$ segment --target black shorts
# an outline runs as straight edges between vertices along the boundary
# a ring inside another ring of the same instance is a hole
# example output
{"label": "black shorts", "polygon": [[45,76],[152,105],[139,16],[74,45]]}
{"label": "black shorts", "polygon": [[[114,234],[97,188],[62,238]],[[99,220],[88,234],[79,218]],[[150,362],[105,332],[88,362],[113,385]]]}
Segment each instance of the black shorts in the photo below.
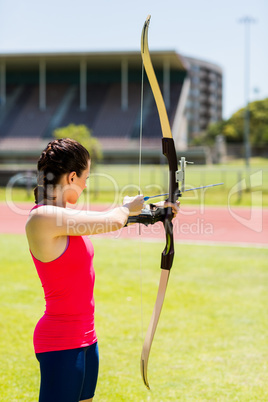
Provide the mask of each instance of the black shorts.
{"label": "black shorts", "polygon": [[98,343],[96,343],[87,347],[67,350],[37,353],[36,356],[40,364],[41,380],[40,389],[39,402],[79,402],[80,400],[89,399],[94,396],[98,375],[99,362]]}

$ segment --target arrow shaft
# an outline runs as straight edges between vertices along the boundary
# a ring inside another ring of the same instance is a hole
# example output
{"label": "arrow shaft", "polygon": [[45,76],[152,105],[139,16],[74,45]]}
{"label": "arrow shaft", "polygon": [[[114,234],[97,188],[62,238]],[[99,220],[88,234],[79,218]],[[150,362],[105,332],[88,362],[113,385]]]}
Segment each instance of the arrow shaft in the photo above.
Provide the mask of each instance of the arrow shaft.
{"label": "arrow shaft", "polygon": [[[203,186],[197,187],[184,190],[184,192],[196,190],[212,187],[222,185],[225,183],[216,183],[218,184],[214,184]],[[163,193],[165,194],[161,194],[152,196],[146,196],[144,197],[144,201],[146,201],[150,199],[160,197],[169,195],[169,193]]]}

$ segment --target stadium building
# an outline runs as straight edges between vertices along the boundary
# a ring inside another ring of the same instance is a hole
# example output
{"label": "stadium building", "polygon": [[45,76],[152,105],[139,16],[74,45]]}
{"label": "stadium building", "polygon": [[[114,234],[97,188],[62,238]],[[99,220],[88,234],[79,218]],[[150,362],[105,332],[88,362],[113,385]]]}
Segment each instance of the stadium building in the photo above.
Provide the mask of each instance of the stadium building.
{"label": "stadium building", "polygon": [[201,132],[205,131],[209,124],[222,120],[222,69],[217,65],[201,60],[193,58],[185,57],[185,60],[189,63],[189,68],[188,72],[191,84],[188,98],[187,107],[188,137],[191,138],[198,136]]}
{"label": "stadium building", "polygon": [[[72,124],[83,124],[92,130],[92,134],[101,142],[105,162],[136,162],[140,131],[141,97],[141,59],[140,52],[78,52],[80,53],[0,54],[0,163],[24,160],[35,160],[52,136],[54,129]],[[190,153],[193,160],[204,163],[206,156],[203,151],[188,148],[189,139],[205,129],[210,122],[220,120],[222,112],[222,73],[219,67],[199,60],[182,56],[173,51],[151,52],[152,62],[162,91],[178,153]],[[161,147],[160,140],[162,136],[158,114],[151,90],[145,74],[142,127],[144,158],[145,162],[159,162],[161,155]]]}

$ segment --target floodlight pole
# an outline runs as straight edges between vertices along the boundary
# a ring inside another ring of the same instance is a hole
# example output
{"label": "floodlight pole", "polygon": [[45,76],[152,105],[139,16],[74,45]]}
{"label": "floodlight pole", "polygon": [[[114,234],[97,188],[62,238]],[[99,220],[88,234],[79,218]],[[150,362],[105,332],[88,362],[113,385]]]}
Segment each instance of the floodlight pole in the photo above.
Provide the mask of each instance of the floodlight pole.
{"label": "floodlight pole", "polygon": [[251,148],[250,143],[250,113],[249,106],[250,84],[250,24],[255,22],[255,20],[247,15],[238,21],[245,24],[245,68],[244,76],[245,82],[245,102],[244,125],[244,136],[245,158],[245,162],[247,167],[251,166],[250,165]]}

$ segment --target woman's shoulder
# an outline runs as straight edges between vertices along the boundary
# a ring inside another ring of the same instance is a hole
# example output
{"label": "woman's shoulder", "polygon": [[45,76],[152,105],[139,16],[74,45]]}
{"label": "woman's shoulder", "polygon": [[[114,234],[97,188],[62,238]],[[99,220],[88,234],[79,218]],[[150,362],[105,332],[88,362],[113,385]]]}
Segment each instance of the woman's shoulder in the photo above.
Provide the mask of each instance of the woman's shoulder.
{"label": "woman's shoulder", "polygon": [[62,210],[63,208],[56,207],[51,205],[38,205],[31,209],[31,210],[28,217],[25,228],[26,228],[26,232],[27,234],[31,233],[33,229],[36,235],[36,229],[43,227],[41,226],[47,226],[48,222],[51,221],[55,220],[60,211],[58,210],[60,209]]}
{"label": "woman's shoulder", "polygon": [[27,238],[30,249],[35,258],[43,262],[51,261],[57,258],[61,255],[66,246],[67,236],[58,236],[56,231],[57,223],[59,223],[59,218],[57,221],[57,211],[54,211],[56,207],[45,205],[32,209],[30,212],[25,228]]}

